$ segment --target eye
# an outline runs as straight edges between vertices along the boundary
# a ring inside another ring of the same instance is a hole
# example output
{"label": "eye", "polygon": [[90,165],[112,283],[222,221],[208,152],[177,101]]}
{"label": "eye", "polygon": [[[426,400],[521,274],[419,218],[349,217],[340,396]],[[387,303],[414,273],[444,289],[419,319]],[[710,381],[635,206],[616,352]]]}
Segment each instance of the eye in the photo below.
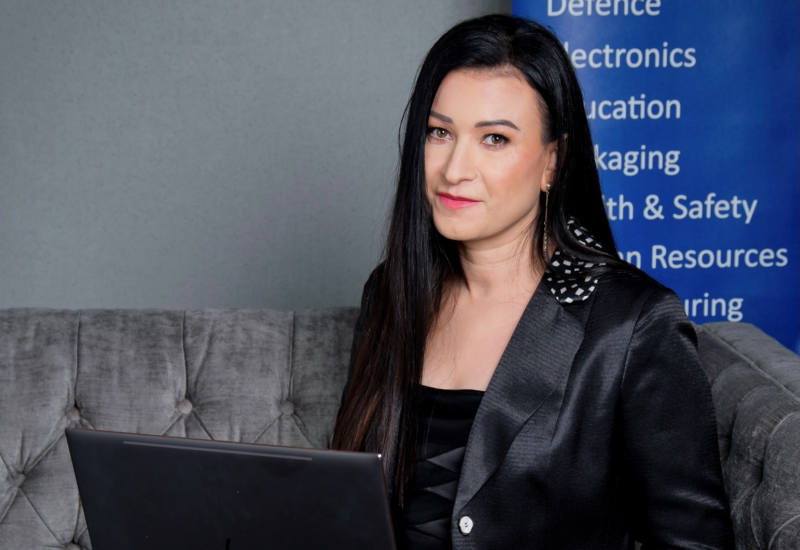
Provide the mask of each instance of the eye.
{"label": "eye", "polygon": [[493,147],[500,147],[506,143],[510,141],[509,139],[504,136],[500,134],[489,134],[484,138],[484,143],[488,137],[488,142],[487,144]]}
{"label": "eye", "polygon": [[442,141],[446,139],[448,135],[447,130],[439,127],[428,127],[428,136],[432,138],[435,141]]}

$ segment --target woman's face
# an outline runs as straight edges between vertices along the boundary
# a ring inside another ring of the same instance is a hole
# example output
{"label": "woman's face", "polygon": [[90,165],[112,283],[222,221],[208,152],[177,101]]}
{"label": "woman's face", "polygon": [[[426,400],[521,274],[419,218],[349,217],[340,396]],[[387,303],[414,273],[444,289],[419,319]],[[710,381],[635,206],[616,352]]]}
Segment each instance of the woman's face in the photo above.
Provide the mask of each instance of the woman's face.
{"label": "woman's face", "polygon": [[[425,150],[426,190],[436,228],[445,237],[482,249],[493,248],[516,240],[534,220],[539,210],[539,194],[551,180],[556,162],[556,141],[543,145],[541,137],[542,123],[538,106],[538,93],[516,72],[482,72],[458,69],[448,74],[439,87],[429,116]],[[471,200],[464,202],[448,197],[462,197]]]}

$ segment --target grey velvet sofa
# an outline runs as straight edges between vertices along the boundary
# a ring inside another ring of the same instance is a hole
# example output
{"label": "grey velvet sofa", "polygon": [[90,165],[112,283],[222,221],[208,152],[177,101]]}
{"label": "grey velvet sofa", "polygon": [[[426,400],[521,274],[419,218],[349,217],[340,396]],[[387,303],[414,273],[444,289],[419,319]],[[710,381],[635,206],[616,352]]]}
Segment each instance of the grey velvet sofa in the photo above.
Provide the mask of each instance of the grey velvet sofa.
{"label": "grey velvet sofa", "polygon": [[[0,310],[0,549],[91,548],[65,441],[64,428],[73,427],[313,447],[327,447],[347,369],[357,308],[332,308],[290,312],[234,309],[184,311],[162,310],[67,310],[19,308]],[[701,357],[712,385],[718,420],[720,449],[739,549],[800,549],[800,358],[750,324],[711,323],[697,327]]]}

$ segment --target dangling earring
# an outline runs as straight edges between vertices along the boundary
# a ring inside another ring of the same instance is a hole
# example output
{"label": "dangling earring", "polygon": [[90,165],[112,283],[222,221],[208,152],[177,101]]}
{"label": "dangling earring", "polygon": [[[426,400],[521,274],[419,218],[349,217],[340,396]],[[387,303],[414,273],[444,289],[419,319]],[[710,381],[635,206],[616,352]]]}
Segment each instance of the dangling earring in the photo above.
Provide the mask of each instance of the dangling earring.
{"label": "dangling earring", "polygon": [[547,182],[546,198],[545,209],[544,214],[545,214],[543,230],[543,251],[545,259],[549,258],[548,249],[548,236],[547,232],[548,210],[549,194],[551,187],[551,182]]}

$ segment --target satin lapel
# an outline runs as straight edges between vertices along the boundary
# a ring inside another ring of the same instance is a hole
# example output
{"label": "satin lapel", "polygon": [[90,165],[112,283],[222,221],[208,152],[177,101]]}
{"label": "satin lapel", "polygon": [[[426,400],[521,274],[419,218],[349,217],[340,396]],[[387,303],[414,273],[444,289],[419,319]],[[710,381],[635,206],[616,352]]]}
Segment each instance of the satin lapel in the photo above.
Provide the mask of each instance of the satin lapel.
{"label": "satin lapel", "polygon": [[468,440],[453,511],[460,511],[472,498],[499,466],[518,432],[527,419],[536,412],[568,373],[583,338],[583,327],[581,322],[566,311],[566,307],[558,303],[544,284],[539,284],[516,327],[492,377],[476,414]]}

